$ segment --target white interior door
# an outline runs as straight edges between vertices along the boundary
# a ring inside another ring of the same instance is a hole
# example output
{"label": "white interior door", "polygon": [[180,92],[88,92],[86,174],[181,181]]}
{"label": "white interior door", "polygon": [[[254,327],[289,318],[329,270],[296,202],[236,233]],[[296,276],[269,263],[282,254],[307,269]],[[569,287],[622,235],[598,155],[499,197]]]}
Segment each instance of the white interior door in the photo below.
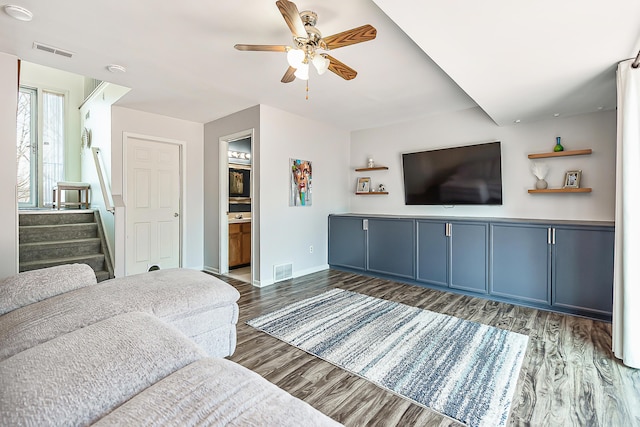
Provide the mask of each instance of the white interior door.
{"label": "white interior door", "polygon": [[148,271],[152,266],[156,265],[163,269],[180,267],[181,191],[181,150],[179,145],[140,138],[129,138],[127,143],[126,190],[126,274],[130,275]]}

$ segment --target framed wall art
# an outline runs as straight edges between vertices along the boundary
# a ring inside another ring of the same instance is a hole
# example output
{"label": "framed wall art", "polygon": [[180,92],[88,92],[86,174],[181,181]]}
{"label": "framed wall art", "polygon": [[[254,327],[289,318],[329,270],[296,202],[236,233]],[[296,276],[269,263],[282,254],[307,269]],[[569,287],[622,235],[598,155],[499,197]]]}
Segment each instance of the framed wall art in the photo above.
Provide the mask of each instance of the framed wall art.
{"label": "framed wall art", "polygon": [[312,202],[312,165],[311,161],[296,159],[289,159],[290,187],[290,195],[289,206],[311,206]]}
{"label": "framed wall art", "polygon": [[357,181],[356,193],[368,193],[370,192],[370,188],[371,182],[370,177],[359,177]]}
{"label": "framed wall art", "polygon": [[581,170],[575,170],[573,171],[567,171],[565,175],[565,179],[563,188],[580,188]]}

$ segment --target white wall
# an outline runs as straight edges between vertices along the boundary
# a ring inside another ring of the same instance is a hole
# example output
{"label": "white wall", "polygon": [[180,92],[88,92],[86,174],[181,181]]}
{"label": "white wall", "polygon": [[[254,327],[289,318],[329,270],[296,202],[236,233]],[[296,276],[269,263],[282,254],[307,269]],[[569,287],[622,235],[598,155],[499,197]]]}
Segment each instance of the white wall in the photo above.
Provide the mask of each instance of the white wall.
{"label": "white wall", "polygon": [[[349,163],[349,132],[291,114],[262,104],[260,110],[260,206],[261,229],[260,240],[261,266],[260,270],[261,286],[273,283],[273,266],[293,262],[293,275],[296,277],[327,268],[328,214],[348,211]],[[290,172],[289,167],[289,158],[312,161],[312,206],[289,207]],[[314,247],[313,253],[309,253],[309,245]]]}
{"label": "white wall", "polygon": [[16,274],[18,270],[17,240],[17,232],[18,228],[17,219],[16,184],[17,175],[16,156],[16,116],[18,87],[17,58],[12,55],[0,53],[0,142],[0,191],[0,200],[4,201],[0,205],[0,249],[0,278]]}
{"label": "white wall", "polygon": [[[380,128],[352,132],[349,170],[351,178],[349,187],[334,190],[350,197],[350,211],[355,213],[479,217],[499,217],[533,219],[613,221],[615,204],[616,119],[614,110],[564,118],[559,117],[547,121],[503,127],[499,127],[478,108],[430,117],[417,121]],[[487,142],[502,141],[503,206],[404,206],[401,153]],[[594,153],[589,156],[577,156],[536,160],[550,166],[547,179],[550,188],[562,186],[565,172],[569,170],[582,169],[581,187],[592,187],[594,192],[586,194],[528,194],[527,190],[533,188],[536,180],[530,171],[527,154],[552,151],[557,136],[561,137],[565,150],[592,148]],[[354,196],[356,179],[360,176],[370,176],[374,187],[383,182],[390,194],[386,196]],[[352,169],[365,166],[368,157],[373,157],[376,164],[388,166],[388,171],[357,173]]]}
{"label": "white wall", "polygon": [[[253,129],[252,171],[254,183],[252,204],[254,208],[260,204],[260,184],[259,180],[260,166],[260,110],[258,105],[211,122],[204,125],[204,162],[206,166],[204,173],[204,207],[205,215],[204,232],[205,236],[204,247],[204,265],[206,270],[215,272],[219,271],[219,243],[220,239],[219,228],[220,221],[219,188],[220,184],[219,173],[219,138]],[[255,244],[259,246],[260,219],[259,212],[254,209],[253,216],[253,236]],[[254,251],[251,262],[253,268],[259,268],[260,262],[259,251]],[[259,275],[254,279],[259,280]]]}
{"label": "white wall", "polygon": [[[203,166],[203,124],[177,119],[116,106],[112,106],[111,170],[112,190],[113,195],[123,195],[123,132],[132,133],[155,137],[184,141],[183,154],[185,158],[183,174],[185,184],[182,203],[183,209],[183,253],[182,264],[184,268],[203,269],[204,232],[203,227],[204,218],[203,213]],[[121,246],[117,243],[125,237],[119,235],[116,229],[116,251]]]}
{"label": "white wall", "polygon": [[108,83],[103,83],[82,106],[80,111],[81,121],[81,129],[86,128],[91,131],[91,147],[86,147],[82,150],[81,159],[81,168],[82,172],[81,181],[91,183],[91,205],[93,209],[98,209],[104,225],[105,234],[113,255],[115,256],[115,226],[113,213],[107,212],[93,156],[92,148],[100,148],[100,154],[104,161],[105,169],[104,173],[106,181],[111,185],[111,179],[112,173],[110,168],[111,162],[111,105],[122,97],[129,89]]}

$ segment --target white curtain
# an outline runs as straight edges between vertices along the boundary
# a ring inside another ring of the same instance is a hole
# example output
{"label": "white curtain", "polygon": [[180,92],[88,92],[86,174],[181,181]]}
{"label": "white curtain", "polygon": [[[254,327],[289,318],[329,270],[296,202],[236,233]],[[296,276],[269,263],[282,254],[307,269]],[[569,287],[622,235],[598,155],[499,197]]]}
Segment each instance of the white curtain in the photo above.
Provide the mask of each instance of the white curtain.
{"label": "white curtain", "polygon": [[640,369],[640,188],[640,68],[631,68],[632,59],[619,63],[617,73],[617,144],[615,250],[613,322],[613,350],[615,355],[622,360],[625,365]]}

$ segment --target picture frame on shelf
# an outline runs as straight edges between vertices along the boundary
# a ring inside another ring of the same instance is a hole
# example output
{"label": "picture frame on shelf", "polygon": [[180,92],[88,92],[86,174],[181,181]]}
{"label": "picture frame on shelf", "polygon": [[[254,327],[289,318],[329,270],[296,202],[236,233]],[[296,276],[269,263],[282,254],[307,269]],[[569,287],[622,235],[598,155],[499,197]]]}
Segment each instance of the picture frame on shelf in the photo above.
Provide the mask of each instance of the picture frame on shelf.
{"label": "picture frame on shelf", "polygon": [[574,170],[570,171],[567,171],[565,175],[564,185],[563,188],[580,188],[581,172],[581,170]]}
{"label": "picture frame on shelf", "polygon": [[357,182],[356,193],[369,193],[370,191],[371,181],[370,177],[358,177]]}

